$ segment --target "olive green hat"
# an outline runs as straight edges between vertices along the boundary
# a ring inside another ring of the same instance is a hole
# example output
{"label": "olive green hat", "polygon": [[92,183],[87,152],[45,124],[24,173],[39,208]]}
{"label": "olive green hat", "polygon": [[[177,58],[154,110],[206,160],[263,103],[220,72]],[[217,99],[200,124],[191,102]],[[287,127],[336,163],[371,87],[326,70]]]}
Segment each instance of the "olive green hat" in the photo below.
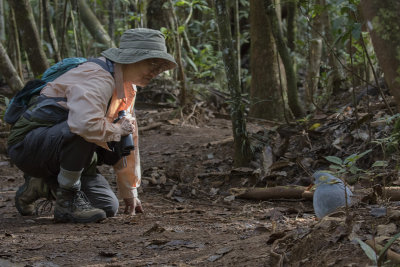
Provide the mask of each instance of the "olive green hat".
{"label": "olive green hat", "polygon": [[147,59],[156,58],[165,60],[166,64],[165,70],[175,68],[177,65],[173,56],[168,53],[165,43],[165,36],[160,31],[144,28],[138,28],[134,29],[130,29],[124,32],[120,40],[120,48],[110,48],[102,52],[101,55],[114,62],[122,64],[132,64]]}

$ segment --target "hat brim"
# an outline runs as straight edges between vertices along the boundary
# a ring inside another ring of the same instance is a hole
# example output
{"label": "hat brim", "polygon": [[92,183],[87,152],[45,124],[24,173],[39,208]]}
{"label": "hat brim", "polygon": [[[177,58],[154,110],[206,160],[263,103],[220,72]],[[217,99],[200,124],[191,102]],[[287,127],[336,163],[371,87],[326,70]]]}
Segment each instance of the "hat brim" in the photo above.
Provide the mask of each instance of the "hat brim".
{"label": "hat brim", "polygon": [[175,68],[177,65],[173,56],[163,51],[148,50],[140,49],[129,49],[109,48],[100,54],[105,57],[114,62],[122,64],[132,64],[143,60],[155,58],[162,59],[166,61],[166,68],[164,71]]}

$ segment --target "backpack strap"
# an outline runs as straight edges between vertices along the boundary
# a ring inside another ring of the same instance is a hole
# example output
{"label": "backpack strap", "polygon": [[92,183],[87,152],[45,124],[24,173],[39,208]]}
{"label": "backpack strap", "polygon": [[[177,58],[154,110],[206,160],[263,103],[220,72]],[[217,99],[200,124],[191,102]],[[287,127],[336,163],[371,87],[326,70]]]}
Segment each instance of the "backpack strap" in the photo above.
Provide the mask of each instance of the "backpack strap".
{"label": "backpack strap", "polygon": [[98,58],[91,58],[87,60],[87,62],[91,62],[95,63],[99,65],[105,70],[108,72],[114,77],[114,67],[113,62],[106,58],[106,62]]}

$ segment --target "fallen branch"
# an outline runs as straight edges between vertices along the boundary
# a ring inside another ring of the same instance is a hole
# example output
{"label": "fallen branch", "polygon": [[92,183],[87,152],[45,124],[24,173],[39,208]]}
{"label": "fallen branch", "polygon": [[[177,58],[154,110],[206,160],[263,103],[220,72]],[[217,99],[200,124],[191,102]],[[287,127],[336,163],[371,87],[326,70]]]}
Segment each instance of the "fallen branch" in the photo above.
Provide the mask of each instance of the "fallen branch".
{"label": "fallen branch", "polygon": [[312,200],[313,196],[313,192],[307,191],[307,187],[297,186],[293,187],[289,186],[275,186],[277,187],[261,188],[253,188],[249,189],[245,188],[234,188],[230,189],[231,194],[234,194],[238,198],[258,200],[286,199],[301,199]]}
{"label": "fallen branch", "polygon": [[[308,190],[308,187],[298,186],[275,186],[277,187],[259,188],[231,188],[230,192],[238,198],[246,199],[261,200],[291,200],[295,199],[300,200],[313,200],[313,192]],[[381,197],[390,201],[400,201],[400,187],[384,187],[371,193],[376,194]],[[359,193],[364,190],[358,190]]]}
{"label": "fallen branch", "polygon": [[210,142],[205,144],[201,145],[201,147],[214,146],[227,144],[233,142],[234,140],[233,136],[222,140]]}
{"label": "fallen branch", "polygon": [[[399,254],[395,252],[390,249],[388,249],[386,253],[387,257],[387,259],[391,260],[394,263],[400,263],[400,254]],[[377,255],[378,254],[383,250],[383,246],[382,246],[378,244],[372,240],[367,240],[365,243],[367,244],[376,251]]]}
{"label": "fallen branch", "polygon": [[139,132],[142,132],[154,129],[159,127],[163,124],[161,122],[157,122],[143,127],[139,127]]}

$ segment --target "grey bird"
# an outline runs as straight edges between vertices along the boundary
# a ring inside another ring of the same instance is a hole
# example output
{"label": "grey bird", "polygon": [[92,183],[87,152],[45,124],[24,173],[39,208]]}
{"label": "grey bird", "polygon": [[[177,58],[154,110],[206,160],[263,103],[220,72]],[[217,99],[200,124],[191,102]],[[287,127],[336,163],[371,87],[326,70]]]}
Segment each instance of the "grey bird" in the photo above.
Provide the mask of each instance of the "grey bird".
{"label": "grey bird", "polygon": [[320,219],[326,215],[335,211],[338,207],[345,206],[346,201],[345,200],[345,189],[347,193],[347,202],[349,206],[351,203],[351,198],[353,194],[349,188],[344,185],[343,181],[331,174],[323,171],[318,171],[313,174],[314,184],[317,186],[313,195],[313,205],[316,216]]}

